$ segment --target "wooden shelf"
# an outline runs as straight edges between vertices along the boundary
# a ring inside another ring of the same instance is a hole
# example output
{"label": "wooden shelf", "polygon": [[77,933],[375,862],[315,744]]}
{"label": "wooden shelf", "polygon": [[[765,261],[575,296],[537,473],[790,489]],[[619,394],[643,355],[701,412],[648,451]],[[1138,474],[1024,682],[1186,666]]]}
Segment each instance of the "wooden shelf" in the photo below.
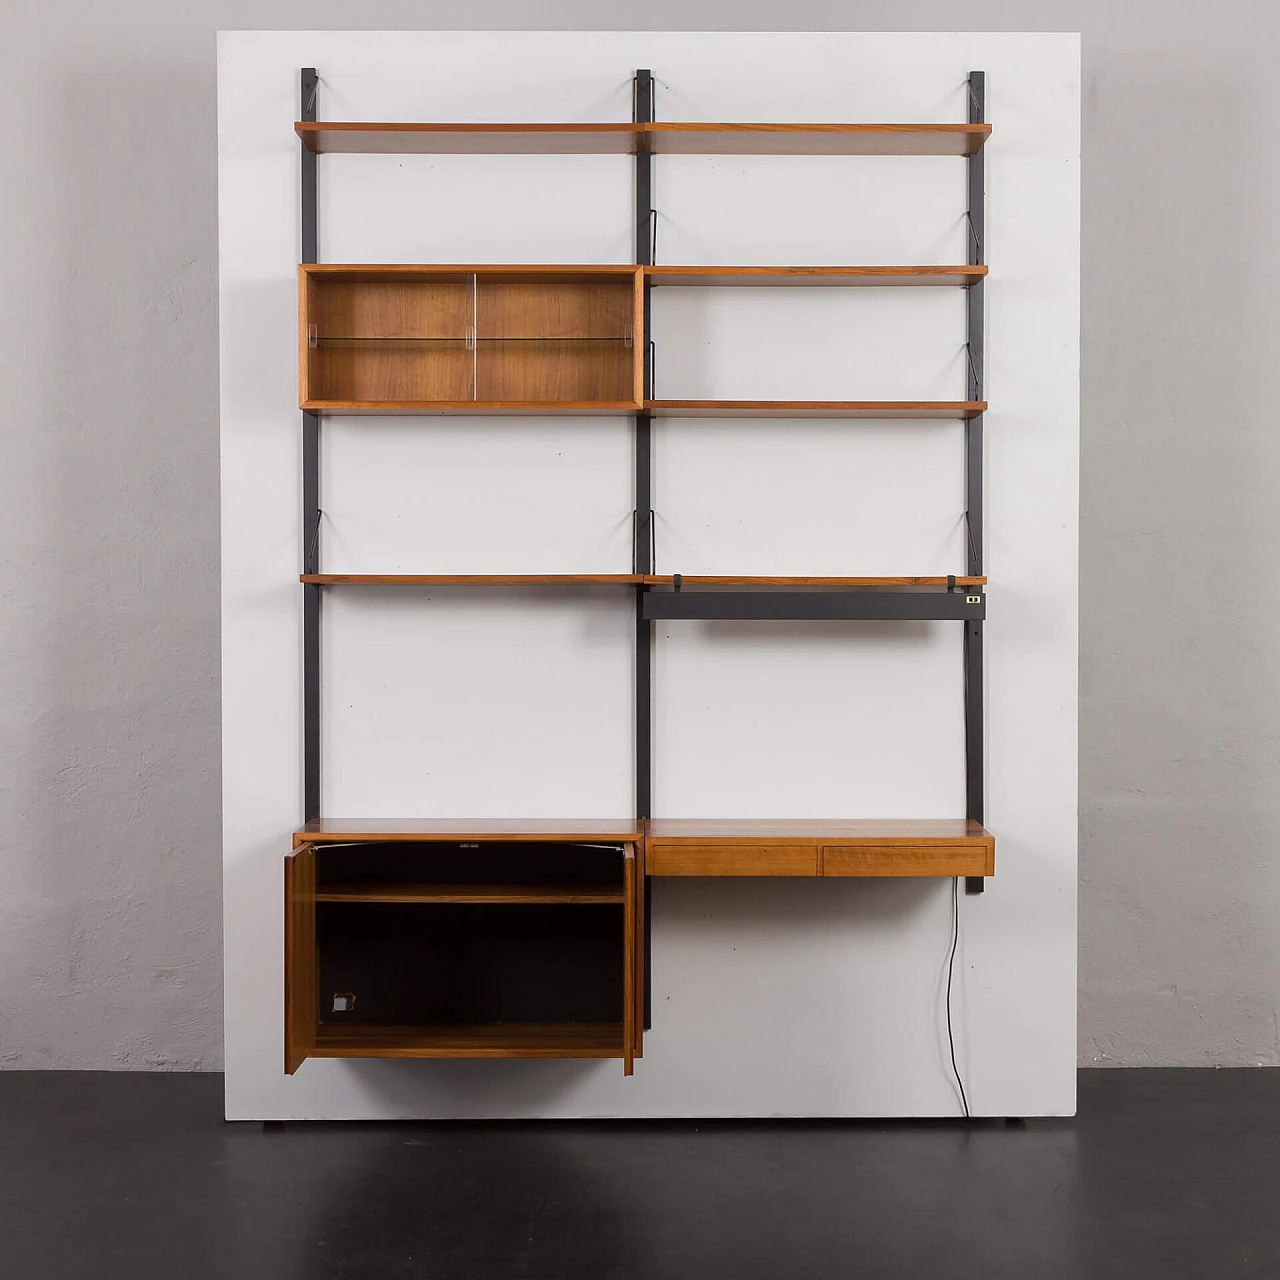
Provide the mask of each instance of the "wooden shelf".
{"label": "wooden shelf", "polygon": [[631,416],[641,413],[660,418],[720,418],[859,419],[882,420],[913,419],[968,419],[986,411],[988,402],[886,401],[853,402],[847,401],[688,400],[608,401],[325,400],[308,398],[300,402],[301,410],[326,414],[404,416]]}
{"label": "wooden shelf", "polygon": [[625,900],[622,886],[539,884],[407,884],[348,883],[320,888],[314,897],[317,902],[342,903],[426,904],[622,904]]}
{"label": "wooden shelf", "polygon": [[622,1023],[545,1024],[521,1023],[425,1027],[320,1023],[308,1056],[324,1057],[447,1058],[624,1058],[625,1031]]}
{"label": "wooden shelf", "polygon": [[643,269],[646,281],[653,286],[748,287],[925,287],[968,286],[984,278],[989,270],[985,265],[960,266],[874,266],[802,267],[756,266],[752,267],[714,266],[648,266]]}
{"label": "wooden shelf", "polygon": [[982,877],[994,875],[994,837],[981,824],[965,819],[947,820],[650,820],[646,825],[646,870],[652,876],[740,877]]}
{"label": "wooden shelf", "polygon": [[[604,585],[634,585],[674,587],[676,575],[594,574],[342,574],[299,574],[300,583],[320,585],[490,585],[537,586]],[[730,586],[864,588],[975,586],[988,582],[985,576],[876,576],[680,575],[681,587],[725,587]]]}
{"label": "wooden shelf", "polygon": [[658,122],[642,126],[641,147],[654,153],[798,155],[970,155],[981,149],[991,131],[988,124],[758,123]]}
{"label": "wooden shelf", "polygon": [[386,264],[351,263],[304,263],[299,265],[301,275],[360,284],[452,284],[461,276],[485,275],[496,282],[532,284],[563,283],[590,283],[596,276],[629,283],[643,270],[641,266],[629,263],[599,264],[548,264],[458,263],[436,264],[412,263]]}
{"label": "wooden shelf", "polygon": [[690,400],[651,400],[644,403],[644,411],[652,417],[669,418],[767,418],[902,419],[965,419],[975,417],[987,409],[987,402],[887,401],[854,402],[849,401]]}
{"label": "wooden shelf", "polygon": [[305,844],[358,843],[385,841],[509,842],[636,843],[643,837],[639,820],[526,819],[342,819],[328,818],[306,823],[294,833],[294,848]]}
{"label": "wooden shelf", "polygon": [[[920,586],[947,587],[952,580],[945,576],[851,577],[807,576],[777,576],[680,575],[682,587],[715,586],[841,587],[916,587]],[[674,586],[674,575],[647,575],[643,579],[644,585]],[[980,576],[956,576],[953,580],[956,586],[982,585],[988,578]]]}
{"label": "wooden shelf", "polygon": [[633,154],[637,148],[637,126],[631,123],[548,124],[456,123],[295,122],[295,131],[307,148],[318,153],[469,154]]}
{"label": "wooden shelf", "polygon": [[318,153],[473,154],[633,154],[639,152],[663,154],[860,155],[970,155],[982,147],[991,131],[987,124],[739,123],[685,122],[563,124],[536,123],[295,122],[295,131],[307,148]]}
{"label": "wooden shelf", "polygon": [[638,585],[648,580],[644,576],[631,574],[357,574],[301,574],[300,582],[321,585],[502,585],[527,586],[614,585]]}

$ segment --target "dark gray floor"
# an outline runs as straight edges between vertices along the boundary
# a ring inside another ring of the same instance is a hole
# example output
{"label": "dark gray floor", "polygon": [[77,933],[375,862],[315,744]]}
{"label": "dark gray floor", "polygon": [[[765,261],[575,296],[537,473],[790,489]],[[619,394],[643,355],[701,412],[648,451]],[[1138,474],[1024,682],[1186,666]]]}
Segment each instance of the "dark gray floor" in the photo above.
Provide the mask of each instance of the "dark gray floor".
{"label": "dark gray floor", "polygon": [[7,1280],[205,1280],[335,1280],[350,1277],[563,1280],[789,1280],[793,1277],[1066,1280],[1280,1277],[1280,1071],[1150,1071],[1082,1072],[1078,1120],[999,1123],[898,1123],[298,1125],[272,1131],[222,1123],[220,1075],[0,1073],[0,1274]]}

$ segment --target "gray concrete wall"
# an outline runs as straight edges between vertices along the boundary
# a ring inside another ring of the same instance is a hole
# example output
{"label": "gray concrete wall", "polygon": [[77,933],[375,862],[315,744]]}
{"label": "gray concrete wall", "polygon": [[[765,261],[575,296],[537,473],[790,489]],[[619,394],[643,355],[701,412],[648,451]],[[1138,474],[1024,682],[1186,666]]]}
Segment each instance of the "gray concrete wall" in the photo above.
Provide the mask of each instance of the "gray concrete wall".
{"label": "gray concrete wall", "polygon": [[1280,1064],[1280,769],[1280,609],[1267,576],[1280,559],[1278,383],[1280,167],[1274,162],[1280,8],[1266,0],[1163,0],[818,2],[653,0],[647,5],[531,0],[369,1],[355,9],[337,0],[214,0],[199,7],[153,0],[6,0],[1,48],[0,367],[4,369],[4,465],[0,469],[0,748],[7,766],[0,781],[0,1066],[15,1068],[217,1069],[221,1061],[218,637],[215,30],[248,27],[414,27],[1082,30],[1084,37],[1081,1062],[1117,1065]]}

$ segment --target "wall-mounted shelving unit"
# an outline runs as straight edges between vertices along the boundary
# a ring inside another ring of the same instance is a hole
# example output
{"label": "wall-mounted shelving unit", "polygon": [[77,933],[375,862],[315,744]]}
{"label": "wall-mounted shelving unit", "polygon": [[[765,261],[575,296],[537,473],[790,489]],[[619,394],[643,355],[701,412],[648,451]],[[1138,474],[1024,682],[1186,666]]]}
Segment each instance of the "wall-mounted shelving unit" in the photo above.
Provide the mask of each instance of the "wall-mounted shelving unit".
{"label": "wall-mounted shelving unit", "polygon": [[[648,1017],[648,876],[962,876],[973,893],[994,873],[994,837],[983,827],[982,632],[986,609],[982,527],[984,213],[984,75],[968,76],[969,121],[957,124],[788,124],[655,121],[652,74],[636,72],[633,122],[592,124],[365,123],[316,121],[317,73],[301,75],[302,264],[299,269],[299,401],[303,416],[304,817],[286,868],[286,1071],[310,1057],[615,1057],[630,1074]],[[320,609],[324,589],[356,586],[621,587],[635,593],[635,819],[628,822],[333,820],[321,815]],[[660,619],[943,620],[963,623],[966,814],[946,821],[682,821],[655,819],[651,811],[653,622]],[[325,414],[630,416],[636,422],[633,572],[600,574],[324,573],[319,565],[320,421]],[[891,577],[685,575],[656,572],[651,485],[653,418],[955,419],[964,423],[966,559],[963,575]],[[967,389],[962,401],[672,400],[654,394],[651,289],[689,287],[951,287],[966,290]],[[316,229],[316,156],[328,152],[427,154],[629,154],[635,157],[635,263],[628,265],[320,265]],[[653,262],[652,163],[661,154],[965,157],[969,261],[954,265],[750,267],[658,265]]]}

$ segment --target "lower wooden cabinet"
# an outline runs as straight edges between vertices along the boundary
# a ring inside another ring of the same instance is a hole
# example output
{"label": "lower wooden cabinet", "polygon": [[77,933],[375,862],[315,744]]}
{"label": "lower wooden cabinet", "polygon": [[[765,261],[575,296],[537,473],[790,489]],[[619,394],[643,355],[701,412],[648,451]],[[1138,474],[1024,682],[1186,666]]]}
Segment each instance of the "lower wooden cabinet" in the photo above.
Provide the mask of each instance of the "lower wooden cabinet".
{"label": "lower wooden cabinet", "polygon": [[286,953],[285,1070],[291,1074],[309,1057],[488,1058],[621,1058],[627,1075],[641,1050],[643,1018],[643,896],[638,842],[602,847],[582,844],[491,841],[382,841],[375,843],[301,844],[285,862]]}

